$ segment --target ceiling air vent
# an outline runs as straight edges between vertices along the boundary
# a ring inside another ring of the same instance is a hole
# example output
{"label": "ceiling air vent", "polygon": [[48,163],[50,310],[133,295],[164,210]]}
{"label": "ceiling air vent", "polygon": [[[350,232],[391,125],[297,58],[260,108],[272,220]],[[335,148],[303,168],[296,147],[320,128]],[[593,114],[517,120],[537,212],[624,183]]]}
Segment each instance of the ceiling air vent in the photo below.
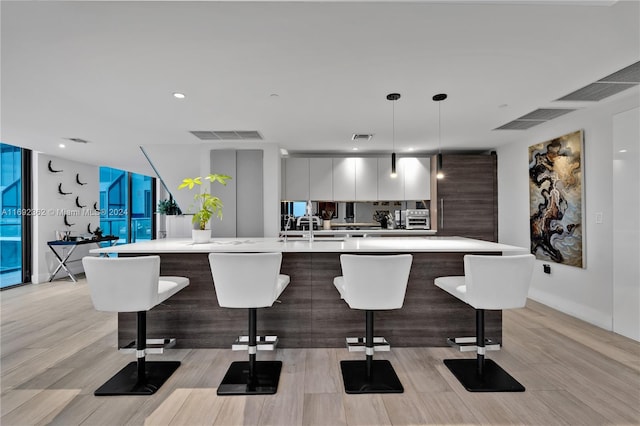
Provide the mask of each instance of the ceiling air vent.
{"label": "ceiling air vent", "polygon": [[516,120],[540,120],[544,121],[553,119],[570,112],[575,111],[575,109],[561,108],[541,108],[543,109],[538,109],[519,118]]}
{"label": "ceiling air vent", "polygon": [[629,83],[633,83],[640,84],[640,61],[639,61],[598,81],[601,82],[608,82]]}
{"label": "ceiling air vent", "polygon": [[191,134],[202,140],[263,140],[261,134],[257,131],[246,131],[237,130],[233,131],[190,131]]}
{"label": "ceiling air vent", "polygon": [[640,83],[640,61],[633,64],[603,78],[556,100],[559,101],[599,101],[613,95],[633,87]]}
{"label": "ceiling air vent", "polygon": [[543,120],[514,120],[499,127],[493,130],[525,130],[537,125],[546,122]]}
{"label": "ceiling air vent", "polygon": [[576,109],[562,108],[542,108],[533,111],[515,120],[493,130],[525,130],[537,125],[558,117],[573,111]]}
{"label": "ceiling air vent", "polygon": [[190,131],[193,135],[202,140],[220,140],[220,139],[214,132],[210,131]]}
{"label": "ceiling air vent", "polygon": [[88,144],[89,142],[90,141],[80,138],[64,138],[67,140],[77,143],[84,144]]}
{"label": "ceiling air vent", "polygon": [[632,83],[618,83],[596,82],[575,91],[556,100],[559,101],[599,101],[613,95],[628,89],[637,85]]}
{"label": "ceiling air vent", "polygon": [[351,139],[355,141],[370,141],[373,136],[373,134],[359,134],[355,133],[357,134],[353,134]]}

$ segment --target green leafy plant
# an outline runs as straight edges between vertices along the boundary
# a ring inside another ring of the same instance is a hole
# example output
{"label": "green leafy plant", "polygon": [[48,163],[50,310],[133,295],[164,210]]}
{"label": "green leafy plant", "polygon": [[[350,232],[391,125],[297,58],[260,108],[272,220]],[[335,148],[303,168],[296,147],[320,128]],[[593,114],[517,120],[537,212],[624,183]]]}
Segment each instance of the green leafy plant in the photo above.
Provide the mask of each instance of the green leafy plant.
{"label": "green leafy plant", "polygon": [[177,204],[173,198],[168,199],[163,199],[158,202],[157,211],[158,213],[166,215],[174,215],[181,214],[180,210]]}
{"label": "green leafy plant", "polygon": [[[197,224],[199,230],[205,230],[207,223],[215,213],[220,220],[223,216],[222,212],[223,204],[220,198],[210,194],[205,190],[194,195],[194,202],[198,206],[191,223]],[[213,183],[216,182],[226,186],[228,180],[232,179],[230,176],[221,174],[210,174],[204,177],[188,178],[183,179],[183,183],[179,185],[178,189],[188,188],[190,190],[197,186],[202,186],[202,180],[208,180]]]}

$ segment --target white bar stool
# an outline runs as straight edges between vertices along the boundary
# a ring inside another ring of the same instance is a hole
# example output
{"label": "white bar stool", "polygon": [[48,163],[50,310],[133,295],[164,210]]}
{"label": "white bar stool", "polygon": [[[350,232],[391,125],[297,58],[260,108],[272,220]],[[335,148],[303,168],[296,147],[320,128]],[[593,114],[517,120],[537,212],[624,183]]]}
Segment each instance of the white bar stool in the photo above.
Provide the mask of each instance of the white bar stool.
{"label": "white bar stool", "polygon": [[476,337],[477,355],[476,359],[447,359],[443,362],[469,392],[521,392],[525,390],[523,386],[492,360],[485,360],[484,310],[501,310],[525,307],[525,305],[531,280],[535,256],[531,254],[511,256],[464,255],[465,276],[440,277],[435,279],[434,284],[476,309]]}
{"label": "white bar stool", "polygon": [[180,365],[180,361],[161,361],[145,362],[146,348],[146,312],[189,285],[189,279],[184,277],[160,277],[160,256],[151,256],[116,258],[91,257],[84,257],[82,261],[93,304],[96,310],[112,312],[137,312],[137,335],[136,352],[137,362],[131,362],[93,393],[97,396],[120,395],[152,395],[167,380]]}
{"label": "white bar stool", "polygon": [[[217,395],[245,395],[276,394],[282,365],[282,361],[256,361],[257,346],[257,308],[271,307],[290,282],[290,276],[280,274],[282,253],[210,253],[209,258],[217,299],[220,306],[227,308],[244,308],[249,310],[248,343],[249,361],[237,361],[232,363],[217,390]],[[273,339],[268,346],[272,349],[276,346]]]}
{"label": "white bar stool", "polygon": [[387,342],[380,338],[374,338],[374,311],[381,310],[400,309],[403,304],[412,262],[412,255],[350,255],[344,254],[340,256],[343,275],[334,279],[334,284],[341,296],[351,309],[365,310],[366,320],[365,347],[366,361],[340,361],[346,393],[352,394],[375,393],[402,393],[404,389],[389,360],[373,360],[376,341]]}

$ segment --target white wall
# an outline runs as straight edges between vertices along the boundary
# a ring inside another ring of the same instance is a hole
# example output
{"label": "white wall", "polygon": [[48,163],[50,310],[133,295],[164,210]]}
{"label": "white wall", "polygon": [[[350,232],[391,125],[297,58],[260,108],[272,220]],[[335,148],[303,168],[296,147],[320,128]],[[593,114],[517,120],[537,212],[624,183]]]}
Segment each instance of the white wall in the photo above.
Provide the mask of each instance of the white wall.
{"label": "white wall", "polygon": [[[585,186],[585,204],[586,214],[583,220],[585,239],[584,253],[586,260],[584,269],[551,263],[551,274],[543,274],[542,261],[537,261],[530,293],[530,298],[608,330],[612,330],[613,306],[613,195],[613,162],[612,117],[616,114],[638,106],[639,98],[637,88],[622,94],[611,102],[605,102],[590,109],[576,111],[525,131],[514,133],[514,142],[498,148],[499,242],[526,247],[530,246],[529,227],[528,146],[583,128],[585,142],[583,182]],[[628,182],[628,190],[638,192],[639,182]],[[603,215],[603,223],[596,224],[595,217],[600,211]]]}
{"label": "white wall", "polygon": [[640,191],[638,185],[640,181],[640,108],[636,108],[617,114],[613,118],[613,235],[614,254],[613,265],[613,330],[617,333],[640,341]]}
{"label": "white wall", "polygon": [[187,213],[193,199],[193,191],[180,190],[176,189],[185,177],[204,176],[217,171],[211,170],[210,161],[210,151],[217,149],[258,149],[263,150],[263,175],[264,237],[277,237],[280,227],[280,200],[281,178],[281,157],[278,144],[244,141],[240,143],[232,142],[220,142],[189,145],[152,145],[143,147],[175,198],[183,213]]}
{"label": "white wall", "polygon": [[[53,254],[46,243],[56,239],[55,230],[69,230],[74,235],[87,234],[89,224],[92,231],[99,226],[100,220],[99,213],[92,210],[95,202],[99,208],[99,167],[39,153],[33,153],[33,210],[42,213],[32,216],[33,233],[32,238],[33,252],[31,282],[36,283],[46,282],[58,263]],[[79,260],[96,246],[92,244],[77,247],[70,260]],[[83,272],[81,261],[73,261],[68,265],[73,273]],[[64,170],[59,173],[53,173],[48,170],[48,162],[52,160],[52,168],[56,170]],[[68,213],[68,223],[75,223],[70,227],[64,226],[64,213]],[[63,192],[73,192],[69,195],[62,195],[58,193],[58,186],[61,182]],[[81,209],[76,206],[76,196],[79,197],[80,204],[87,206]],[[87,185],[79,185],[76,181],[76,172],[80,177],[80,181]],[[67,276],[63,271],[56,274],[58,278]]]}

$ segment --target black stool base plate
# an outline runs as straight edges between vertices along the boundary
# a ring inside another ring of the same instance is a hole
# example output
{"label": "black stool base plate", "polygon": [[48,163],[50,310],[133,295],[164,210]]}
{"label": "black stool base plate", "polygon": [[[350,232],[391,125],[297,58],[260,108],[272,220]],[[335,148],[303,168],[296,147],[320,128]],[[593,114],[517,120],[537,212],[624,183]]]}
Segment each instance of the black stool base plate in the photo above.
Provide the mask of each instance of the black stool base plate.
{"label": "black stool base plate", "polygon": [[138,369],[137,362],[131,362],[122,369],[114,376],[94,392],[94,395],[99,396],[132,395],[153,395],[175,371],[180,365],[180,361],[145,361],[146,380],[139,383],[137,371]]}
{"label": "black stool base plate", "polygon": [[282,361],[255,361],[255,376],[253,382],[249,383],[249,361],[238,361],[231,364],[217,390],[217,395],[256,395],[275,394],[277,390],[282,365]]}
{"label": "black stool base plate", "polygon": [[373,360],[371,378],[367,379],[366,374],[366,361],[350,361],[340,361],[345,390],[347,394],[387,393],[403,393],[404,389],[396,373],[391,364],[388,360]]}
{"label": "black stool base plate", "polygon": [[525,387],[516,380],[497,364],[494,361],[485,359],[484,372],[482,376],[477,375],[477,359],[445,359],[444,363],[465,388],[468,392],[521,392],[525,391]]}

